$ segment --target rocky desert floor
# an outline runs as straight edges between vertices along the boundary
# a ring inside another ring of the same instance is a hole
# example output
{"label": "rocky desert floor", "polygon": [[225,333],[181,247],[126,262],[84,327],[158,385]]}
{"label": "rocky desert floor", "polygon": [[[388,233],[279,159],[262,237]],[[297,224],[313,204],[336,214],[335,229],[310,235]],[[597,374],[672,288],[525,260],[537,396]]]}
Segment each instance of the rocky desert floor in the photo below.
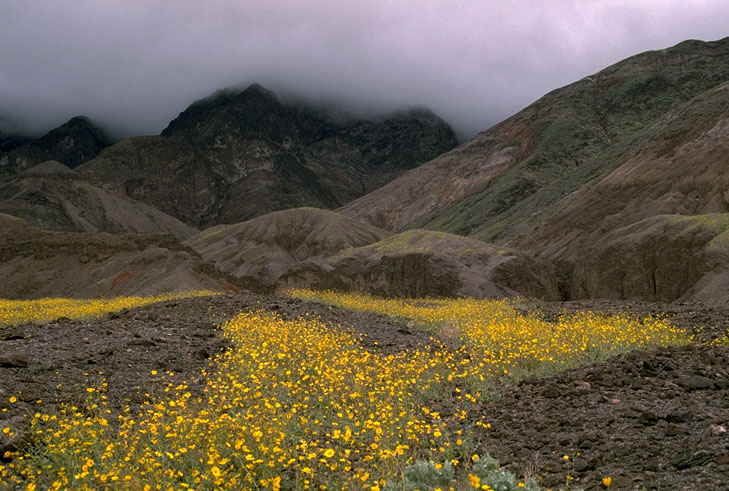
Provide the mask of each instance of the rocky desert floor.
{"label": "rocky desert floor", "polygon": [[[693,344],[683,347],[634,352],[613,357],[605,362],[507,386],[493,402],[480,404],[471,416],[490,421],[491,429],[465,425],[472,439],[518,475],[539,475],[542,487],[600,489],[602,477],[611,476],[611,488],[729,490],[729,346],[709,346],[706,342],[727,332],[729,311],[692,304],[658,304],[642,302],[591,301],[529,304],[528,309],[540,309],[549,318],[564,310],[586,310],[667,316],[679,327],[695,331],[697,326],[704,326]],[[50,412],[61,403],[84,404],[87,388],[106,381],[108,406],[114,413],[154,398],[165,388],[160,378],[188,381],[193,391],[202,389],[201,370],[210,365],[215,354],[230,347],[217,327],[241,311],[262,309],[277,312],[285,317],[316,316],[328,323],[366,335],[363,341],[373,349],[391,352],[426,346],[430,338],[382,315],[350,311],[288,298],[241,293],[172,301],[115,313],[90,321],[62,319],[43,324],[27,324],[0,329],[0,406],[2,423],[21,430],[11,439],[0,440],[0,456],[25,442],[23,426],[35,412]],[[12,405],[8,400],[13,394],[19,399]]]}

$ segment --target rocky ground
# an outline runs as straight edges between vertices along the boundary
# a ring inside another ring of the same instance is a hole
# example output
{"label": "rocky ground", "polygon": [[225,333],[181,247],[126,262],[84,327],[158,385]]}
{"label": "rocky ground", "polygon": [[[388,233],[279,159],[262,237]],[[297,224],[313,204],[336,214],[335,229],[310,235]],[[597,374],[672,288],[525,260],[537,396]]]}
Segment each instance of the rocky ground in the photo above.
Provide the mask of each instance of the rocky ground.
{"label": "rocky ground", "polygon": [[[560,488],[571,475],[573,488],[598,489],[604,476],[611,476],[613,488],[638,489],[728,489],[729,477],[729,347],[694,345],[677,348],[642,351],[617,356],[602,364],[579,368],[541,379],[527,380],[505,390],[499,400],[479,407],[482,417],[491,422],[491,430],[469,427],[482,447],[521,476],[526,471],[541,475],[544,487]],[[62,319],[39,325],[30,324],[0,329],[0,407],[9,409],[0,414],[0,424],[21,428],[28,414],[52,410],[60,402],[84,403],[86,387],[108,381],[108,404],[114,412],[128,404],[139,404],[164,386],[158,380],[162,373],[173,372],[174,380],[189,380],[192,391],[200,389],[199,373],[215,354],[229,346],[216,327],[242,310],[263,309],[279,312],[283,316],[319,316],[325,321],[366,334],[366,342],[375,349],[394,351],[427,345],[427,335],[410,331],[384,316],[355,312],[290,299],[241,293],[168,302],[113,314],[90,322]],[[707,326],[698,337],[706,341],[727,330],[729,312],[699,305],[598,301],[535,304],[550,317],[563,310],[626,311],[641,315],[667,313],[679,327]],[[0,441],[0,455],[20,442],[16,439]],[[15,395],[19,401],[10,405],[9,397]]]}

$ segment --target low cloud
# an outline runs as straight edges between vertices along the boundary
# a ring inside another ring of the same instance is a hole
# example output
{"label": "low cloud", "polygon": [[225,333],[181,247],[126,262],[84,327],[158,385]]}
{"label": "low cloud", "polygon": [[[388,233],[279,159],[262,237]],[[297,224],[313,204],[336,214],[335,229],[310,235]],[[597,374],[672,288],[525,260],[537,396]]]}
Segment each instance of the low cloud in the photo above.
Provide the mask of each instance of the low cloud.
{"label": "low cloud", "polygon": [[0,21],[0,131],[43,132],[77,114],[86,114],[117,137],[158,133],[190,103],[219,89],[257,82],[287,97],[304,98],[312,103],[341,106],[355,115],[370,116],[411,106],[427,106],[450,123],[464,139],[518,111],[548,91],[581,78],[640,51],[665,48],[686,39],[716,40],[729,35],[729,4],[723,1],[552,1],[486,2],[431,0],[353,2],[269,0],[265,2],[220,0],[214,2],[183,0],[130,1],[96,0],[3,0]]}

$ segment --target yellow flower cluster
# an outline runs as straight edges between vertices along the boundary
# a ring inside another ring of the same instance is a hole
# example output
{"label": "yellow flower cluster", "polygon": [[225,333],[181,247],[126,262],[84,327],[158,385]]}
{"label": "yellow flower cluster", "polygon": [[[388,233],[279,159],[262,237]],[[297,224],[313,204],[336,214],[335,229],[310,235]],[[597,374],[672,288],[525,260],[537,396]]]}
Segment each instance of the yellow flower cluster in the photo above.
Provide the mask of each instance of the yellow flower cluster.
{"label": "yellow flower cluster", "polygon": [[665,319],[654,317],[640,319],[627,315],[608,315],[591,312],[563,313],[558,319],[548,322],[540,312],[522,314],[516,307],[520,300],[439,299],[409,300],[379,298],[361,294],[346,294],[330,291],[292,290],[287,293],[293,297],[326,303],[344,308],[380,313],[404,320],[414,327],[429,332],[471,361],[467,368],[482,380],[504,375],[514,378],[537,375],[550,371],[604,359],[612,354],[653,346],[668,346],[688,343],[692,339],[684,331],[674,326]]}
{"label": "yellow flower cluster", "polygon": [[[416,457],[457,461],[467,454],[459,430],[450,430],[466,418],[466,409],[451,407],[447,418],[429,404],[443,397],[449,375],[458,369],[451,353],[444,348],[391,355],[375,353],[362,348],[356,336],[310,319],[288,320],[261,312],[241,314],[222,328],[236,348],[218,357],[216,371],[204,374],[208,382],[201,398],[193,398],[185,383],[169,388],[170,398],[151,405],[142,413],[121,415],[118,434],[109,433],[103,406],[94,415],[84,414],[71,407],[62,418],[40,416],[34,422],[38,439],[45,443],[45,455],[37,460],[26,454],[0,473],[0,483],[16,479],[44,488],[92,489],[111,485],[124,489],[218,489],[373,489],[382,487]],[[464,407],[471,404],[466,398],[458,398]],[[103,388],[90,394],[103,394]]]}
{"label": "yellow flower cluster", "polygon": [[567,314],[550,323],[537,313],[522,315],[509,300],[387,300],[367,296],[298,290],[289,295],[354,309],[385,313],[412,327],[428,330],[433,336],[430,348],[387,354],[364,348],[358,337],[342,329],[311,319],[289,320],[262,312],[240,314],[222,328],[235,348],[217,358],[214,370],[202,374],[206,385],[199,397],[193,396],[186,383],[172,385],[166,374],[159,374],[160,383],[168,383],[167,398],[150,404],[137,414],[128,409],[112,426],[104,401],[104,386],[87,392],[98,404],[87,404],[83,410],[70,406],[61,416],[35,415],[35,441],[42,442],[42,450],[4,456],[13,459],[10,464],[0,464],[0,484],[42,489],[239,489],[381,489],[401,483],[404,468],[422,460],[457,466],[458,488],[475,487],[475,474],[468,475],[474,449],[466,427],[490,428],[480,417],[480,404],[496,378],[515,377],[557,369],[641,346],[683,344],[690,339],[665,320],[598,315],[593,313]]}
{"label": "yellow flower cluster", "polygon": [[77,319],[84,319],[97,317],[120,310],[139,307],[158,302],[200,296],[216,295],[220,293],[208,290],[196,290],[161,294],[154,296],[117,297],[105,299],[44,298],[35,300],[16,300],[0,299],[0,327],[29,322],[46,322],[63,317]]}

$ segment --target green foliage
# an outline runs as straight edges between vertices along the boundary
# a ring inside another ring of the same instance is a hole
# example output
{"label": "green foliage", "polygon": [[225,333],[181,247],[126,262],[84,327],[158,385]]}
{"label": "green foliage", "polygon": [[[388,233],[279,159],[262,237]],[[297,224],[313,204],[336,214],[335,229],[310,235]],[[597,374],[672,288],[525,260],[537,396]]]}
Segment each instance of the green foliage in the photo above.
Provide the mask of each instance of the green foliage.
{"label": "green foliage", "polygon": [[433,491],[439,488],[446,489],[453,485],[454,479],[454,469],[451,463],[447,462],[443,464],[436,464],[432,462],[419,461],[404,470],[404,484],[403,489],[409,491],[419,490],[420,491]]}
{"label": "green foliage", "polygon": [[498,462],[488,454],[487,454],[476,460],[472,468],[472,475],[479,479],[481,485],[487,485],[495,491],[517,491],[523,489],[529,491],[536,491],[540,488],[533,479],[520,483],[514,474],[499,466]]}
{"label": "green foliage", "polygon": [[439,464],[429,461],[419,461],[407,467],[403,472],[403,481],[400,485],[392,483],[385,487],[385,491],[431,491],[451,489],[465,490],[470,489],[483,489],[497,491],[536,491],[540,489],[535,480],[521,481],[512,473],[501,467],[496,459],[487,454],[479,458],[475,458],[471,469],[467,469],[458,476],[455,475],[454,468],[450,462]]}

